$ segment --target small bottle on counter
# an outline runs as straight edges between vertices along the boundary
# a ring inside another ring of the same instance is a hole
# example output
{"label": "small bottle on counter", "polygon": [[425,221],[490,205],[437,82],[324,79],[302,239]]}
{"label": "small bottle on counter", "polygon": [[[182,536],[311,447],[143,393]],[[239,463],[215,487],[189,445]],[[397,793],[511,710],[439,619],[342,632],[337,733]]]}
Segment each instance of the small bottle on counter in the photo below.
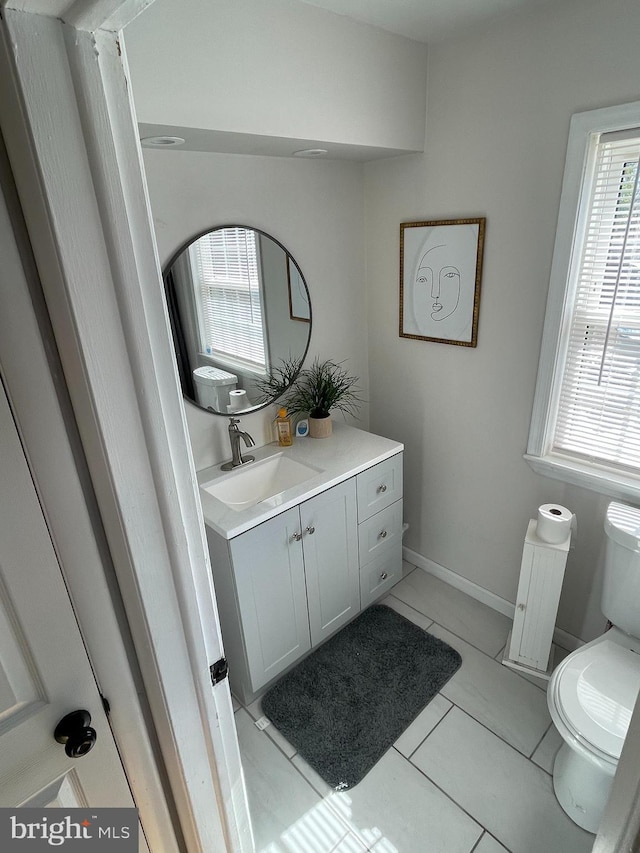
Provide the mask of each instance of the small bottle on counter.
{"label": "small bottle on counter", "polygon": [[293,443],[291,421],[286,408],[280,408],[276,420],[276,424],[278,443],[281,446],[291,446]]}

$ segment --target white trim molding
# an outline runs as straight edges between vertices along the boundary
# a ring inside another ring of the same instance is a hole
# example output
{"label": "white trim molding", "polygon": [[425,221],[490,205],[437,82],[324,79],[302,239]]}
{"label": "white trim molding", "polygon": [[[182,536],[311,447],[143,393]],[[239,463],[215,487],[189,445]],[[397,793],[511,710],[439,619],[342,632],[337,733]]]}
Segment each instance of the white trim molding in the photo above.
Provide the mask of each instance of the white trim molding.
{"label": "white trim molding", "polygon": [[536,473],[574,485],[589,489],[617,500],[640,503],[640,478],[629,475],[625,476],[620,472],[615,472],[594,462],[588,463],[554,454],[548,454],[541,456],[525,454],[524,459]]}
{"label": "white trim molding", "polygon": [[638,127],[640,123],[640,101],[576,114],[571,120],[544,326],[527,451],[524,458],[537,473],[577,485],[619,499],[640,501],[640,478],[615,472],[603,465],[568,458],[552,452],[550,448],[565,357],[561,347],[571,320],[569,275],[576,247],[575,242],[583,227],[586,206],[582,201],[587,169],[593,155],[595,134]]}
{"label": "white trim molding", "polygon": [[[515,613],[515,604],[497,595],[451,570],[423,556],[403,545],[403,557],[407,562],[432,575],[487,606],[512,619]],[[556,627],[554,631],[554,642],[565,650],[572,651],[583,645],[583,641],[563,630]]]}
{"label": "white trim molding", "polygon": [[[69,395],[139,665],[185,848],[192,853],[252,850],[251,830],[228,681],[212,686],[209,668],[223,653],[203,520],[181,395],[174,362],[122,36],[111,29],[78,30],[56,18],[28,12],[28,1],[18,11],[4,5],[0,28],[6,72],[0,75],[0,114],[2,129]],[[98,28],[108,18],[123,27],[125,17],[149,4],[138,0],[91,0],[83,5],[83,20]]]}

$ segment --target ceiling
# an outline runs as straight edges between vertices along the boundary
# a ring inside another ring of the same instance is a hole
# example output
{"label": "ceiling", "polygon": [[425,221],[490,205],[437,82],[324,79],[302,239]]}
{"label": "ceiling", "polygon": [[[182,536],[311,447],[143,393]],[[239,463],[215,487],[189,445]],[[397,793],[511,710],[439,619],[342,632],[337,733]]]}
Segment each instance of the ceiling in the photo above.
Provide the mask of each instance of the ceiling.
{"label": "ceiling", "polygon": [[550,0],[299,0],[306,3],[424,43],[440,40],[458,30],[467,28],[501,14],[520,9],[545,5]]}
{"label": "ceiling", "polygon": [[[555,0],[300,0],[300,1],[415,40],[426,43],[441,40],[459,30],[468,28],[498,15],[523,8],[541,6]],[[80,12],[87,0],[0,0],[0,5],[65,19],[76,11]],[[109,5],[106,1],[96,6],[118,5],[117,0]],[[142,7],[144,3],[139,1],[138,5]]]}

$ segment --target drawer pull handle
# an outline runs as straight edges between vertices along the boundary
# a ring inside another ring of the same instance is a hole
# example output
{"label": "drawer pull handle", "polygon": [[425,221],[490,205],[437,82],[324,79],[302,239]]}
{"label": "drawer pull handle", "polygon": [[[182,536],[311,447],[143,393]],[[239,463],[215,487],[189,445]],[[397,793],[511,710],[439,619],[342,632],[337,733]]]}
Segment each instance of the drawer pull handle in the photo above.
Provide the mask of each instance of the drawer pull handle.
{"label": "drawer pull handle", "polygon": [[315,527],[313,526],[308,526],[305,531],[309,533],[309,535],[313,535],[315,532]]}
{"label": "drawer pull handle", "polygon": [[386,580],[388,576],[389,575],[385,572],[382,572],[380,576],[381,580]]}
{"label": "drawer pull handle", "polygon": [[290,537],[290,541],[292,542],[296,541],[296,542],[301,540],[302,538],[302,534],[297,532]]}
{"label": "drawer pull handle", "polygon": [[388,535],[386,530],[382,530],[379,534],[379,538],[385,539],[387,536]]}
{"label": "drawer pull handle", "polygon": [[380,484],[377,488],[377,493],[382,493],[386,492],[387,488],[386,484]]}

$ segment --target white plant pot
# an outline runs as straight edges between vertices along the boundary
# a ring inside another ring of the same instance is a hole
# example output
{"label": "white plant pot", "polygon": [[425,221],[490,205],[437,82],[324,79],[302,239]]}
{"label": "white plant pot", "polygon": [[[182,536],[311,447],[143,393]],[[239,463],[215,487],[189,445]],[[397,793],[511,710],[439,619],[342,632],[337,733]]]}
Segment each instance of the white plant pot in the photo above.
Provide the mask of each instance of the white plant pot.
{"label": "white plant pot", "polygon": [[309,435],[313,438],[324,438],[329,437],[332,433],[332,419],[330,415],[323,418],[317,418],[309,417]]}

